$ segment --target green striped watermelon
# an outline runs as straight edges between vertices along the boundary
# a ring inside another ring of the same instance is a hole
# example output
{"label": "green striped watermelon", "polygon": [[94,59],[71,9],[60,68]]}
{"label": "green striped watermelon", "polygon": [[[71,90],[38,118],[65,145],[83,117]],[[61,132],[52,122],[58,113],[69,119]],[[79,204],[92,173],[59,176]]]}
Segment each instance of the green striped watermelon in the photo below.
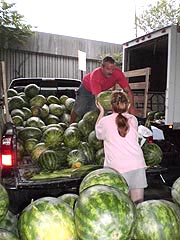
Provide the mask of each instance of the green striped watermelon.
{"label": "green striped watermelon", "polygon": [[86,113],[85,113],[83,117],[83,120],[86,122],[90,123],[90,124],[95,126],[96,120],[97,122],[98,115],[99,115],[97,111],[90,111]]}
{"label": "green striped watermelon", "polygon": [[94,129],[94,125],[88,122],[83,119],[81,119],[78,123],[78,129],[79,129],[83,136],[88,136]]}
{"label": "green striped watermelon", "polygon": [[105,157],[104,148],[101,148],[97,150],[95,154],[95,160],[96,164],[101,165],[105,164],[104,163]]}
{"label": "green striped watermelon", "polygon": [[145,143],[142,147],[142,149],[144,156],[145,161],[148,167],[149,166],[155,166],[157,165],[162,161],[163,153],[160,147],[155,143]]}
{"label": "green striped watermelon", "polygon": [[67,160],[69,167],[75,168],[79,168],[80,167],[83,165],[87,164],[87,159],[86,155],[80,150],[78,149],[74,149],[70,151],[67,156]]}
{"label": "green striped watermelon", "polygon": [[[6,215],[2,221],[0,221],[0,229],[2,229],[2,228],[7,230],[11,232],[15,235],[18,236],[18,230],[17,225],[18,221],[18,217],[10,211],[8,210],[7,214]],[[1,232],[0,234],[0,240],[1,238]]]}
{"label": "green striped watermelon", "polygon": [[68,127],[64,132],[64,142],[65,146],[70,147],[68,148],[74,149],[78,147],[80,143],[80,137],[79,133],[76,129],[72,127]]}
{"label": "green striped watermelon", "polygon": [[97,97],[97,101],[101,104],[105,111],[106,110],[110,110],[112,109],[111,102],[111,97],[112,91],[108,90],[109,91],[104,91],[98,94]]}
{"label": "green striped watermelon", "polygon": [[24,209],[20,216],[18,223],[19,232],[21,240],[33,240],[37,239],[42,240],[77,240],[77,236],[75,226],[73,209],[66,203],[62,200],[54,197],[43,197],[33,202]]}
{"label": "green striped watermelon", "polygon": [[19,238],[13,233],[7,230],[2,228],[2,230],[0,227],[0,240],[19,240]]}
{"label": "green striped watermelon", "polygon": [[25,141],[30,138],[34,138],[38,140],[40,140],[42,136],[42,132],[39,128],[35,127],[24,127],[26,128],[22,128],[18,133],[18,136],[20,140]]}
{"label": "green striped watermelon", "polygon": [[58,117],[62,116],[65,110],[65,106],[64,105],[56,104],[50,104],[49,106],[49,110],[50,114],[52,114]]}
{"label": "green striped watermelon", "polygon": [[180,177],[176,179],[172,186],[171,193],[172,198],[174,202],[178,204],[180,207]]}
{"label": "green striped watermelon", "polygon": [[63,136],[64,130],[59,127],[51,127],[49,128],[43,132],[42,139],[46,144],[48,146],[52,147],[52,148],[57,146],[61,144],[63,140]]}
{"label": "green striped watermelon", "polygon": [[35,84],[27,84],[29,85],[25,86],[24,91],[25,95],[30,99],[39,94],[40,88],[40,87]]}
{"label": "green striped watermelon", "polygon": [[75,224],[77,232],[79,239],[88,240],[110,240],[114,239],[121,240],[126,240],[131,239],[132,234],[134,225],[136,218],[136,210],[135,206],[129,197],[121,191],[115,188],[109,186],[101,185],[95,185],[86,189],[80,193],[79,197],[76,202],[74,210],[75,220]]}
{"label": "green striped watermelon", "polygon": [[39,165],[42,170],[49,170],[51,171],[56,170],[60,168],[60,162],[58,156],[55,151],[51,150],[46,150],[44,151],[40,154],[40,155],[38,159],[38,163]]}
{"label": "green striped watermelon", "polygon": [[120,173],[113,169],[109,168],[101,168],[91,172],[87,175],[84,178],[81,183],[79,188],[79,192],[81,192],[85,189],[89,187],[94,185],[99,184],[110,186],[122,191],[126,194],[130,193],[129,192],[129,188],[127,183],[123,176]]}
{"label": "green striped watermelon", "polygon": [[142,240],[168,240],[172,239],[175,240],[179,240],[180,238],[180,226],[179,217],[174,210],[174,208],[170,206],[172,205],[166,203],[166,202],[159,200],[148,200],[146,201],[138,204],[137,207],[137,217],[133,239]]}
{"label": "green striped watermelon", "polygon": [[0,221],[2,221],[6,215],[8,210],[9,204],[9,199],[8,194],[6,190],[2,184],[0,184]]}
{"label": "green striped watermelon", "polygon": [[47,98],[47,103],[48,105],[53,104],[60,104],[60,100],[55,96],[53,95],[49,95]]}
{"label": "green striped watermelon", "polygon": [[48,150],[48,146],[43,142],[39,142],[41,143],[37,143],[31,151],[31,156],[33,160],[33,161],[38,162],[40,156],[44,151]]}
{"label": "green striped watermelon", "polygon": [[25,106],[25,102],[23,98],[19,96],[14,96],[10,98],[8,102],[9,111],[11,112],[12,110],[17,109],[21,109]]}
{"label": "green striped watermelon", "polygon": [[95,162],[94,159],[94,151],[92,147],[88,142],[80,142],[79,148],[77,149],[79,149],[86,155],[87,159],[87,163],[90,164]]}
{"label": "green striped watermelon", "polygon": [[30,100],[30,106],[42,107],[46,102],[46,97],[42,95],[41,96],[40,94],[35,96],[31,99]]}
{"label": "green striped watermelon", "polygon": [[95,130],[93,130],[88,136],[88,141],[91,146],[96,150],[101,149],[103,146],[103,142],[104,141],[100,140],[97,139]]}
{"label": "green striped watermelon", "polygon": [[67,203],[73,208],[74,208],[74,206],[79,196],[77,194],[73,193],[66,193],[62,195],[57,198],[64,200],[63,201]]}

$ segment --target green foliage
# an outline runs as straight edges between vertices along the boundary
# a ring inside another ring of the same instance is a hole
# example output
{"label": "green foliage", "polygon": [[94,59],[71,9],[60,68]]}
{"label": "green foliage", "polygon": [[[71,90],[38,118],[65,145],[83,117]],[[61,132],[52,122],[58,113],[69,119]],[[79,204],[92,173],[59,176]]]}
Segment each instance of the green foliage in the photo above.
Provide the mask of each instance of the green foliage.
{"label": "green foliage", "polygon": [[135,21],[136,23],[136,27],[137,27],[142,30],[146,33],[159,29],[172,24],[178,24],[176,23],[180,22],[180,4],[177,5],[175,0],[161,0],[157,1],[156,5],[151,5],[153,4],[148,5],[147,9],[142,12],[138,17],[137,15]]}
{"label": "green foliage", "polygon": [[116,66],[120,67],[121,69],[122,65],[122,59],[123,53],[121,52],[117,53],[109,54],[105,54],[101,56],[100,55],[100,60],[101,60],[107,56],[112,56],[114,58]]}
{"label": "green foliage", "polygon": [[0,41],[0,45],[4,47],[8,42],[18,43],[22,44],[26,42],[28,38],[32,35],[32,31],[31,30],[32,26],[24,22],[24,16],[18,13],[15,9],[15,3],[12,3],[10,4],[5,1],[1,1],[0,4],[0,33],[1,37]]}

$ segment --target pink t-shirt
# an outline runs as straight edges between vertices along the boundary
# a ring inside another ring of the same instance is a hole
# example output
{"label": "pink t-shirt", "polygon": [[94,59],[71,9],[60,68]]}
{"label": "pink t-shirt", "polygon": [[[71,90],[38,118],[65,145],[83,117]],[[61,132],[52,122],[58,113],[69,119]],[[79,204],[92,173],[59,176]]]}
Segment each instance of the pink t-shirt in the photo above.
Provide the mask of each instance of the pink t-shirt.
{"label": "pink t-shirt", "polygon": [[102,73],[102,71],[101,67],[95,69],[90,73],[86,74],[83,79],[83,86],[90,92],[94,95],[96,95],[101,92],[107,90],[112,87],[116,84],[119,84],[121,88],[125,89],[128,85],[128,82],[121,70],[117,67],[115,68],[113,73],[111,77],[110,78],[106,78]]}
{"label": "pink t-shirt", "polygon": [[136,117],[128,113],[123,113],[128,119],[129,126],[129,131],[125,137],[121,137],[118,132],[117,127],[115,120],[117,113],[113,113],[104,117],[95,125],[96,137],[100,140],[104,140],[105,161],[104,164],[105,167],[110,167],[115,169],[122,173],[146,167],[146,166],[142,150],[138,142],[138,133],[137,131],[138,127],[138,123]]}

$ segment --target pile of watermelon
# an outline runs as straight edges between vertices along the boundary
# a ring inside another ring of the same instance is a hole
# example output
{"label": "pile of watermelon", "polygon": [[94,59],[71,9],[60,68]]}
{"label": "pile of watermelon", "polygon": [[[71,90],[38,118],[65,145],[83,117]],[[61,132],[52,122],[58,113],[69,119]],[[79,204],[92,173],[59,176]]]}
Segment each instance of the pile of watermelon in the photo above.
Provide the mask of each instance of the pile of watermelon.
{"label": "pile of watermelon", "polygon": [[39,87],[35,84],[28,84],[21,93],[13,89],[8,89],[9,109],[12,120],[16,127],[18,136],[17,151],[17,157],[20,165],[25,155],[26,156],[30,156],[34,163],[39,167],[40,171],[51,172],[69,168],[78,168],[85,165],[96,165],[103,164],[104,159],[103,142],[97,139],[95,133],[95,123],[99,113],[95,111],[88,112],[80,119],[76,122],[70,125],[70,115],[75,99],[64,95],[59,98],[53,95],[45,96],[41,95]]}
{"label": "pile of watermelon", "polygon": [[9,209],[9,198],[8,194],[6,190],[2,184],[0,184],[0,239],[4,240],[9,239],[13,240],[17,240],[19,239],[18,226],[18,219],[16,215],[12,213]]}
{"label": "pile of watermelon", "polygon": [[111,239],[122,240],[149,240],[170,239],[179,240],[180,238],[180,184],[180,177],[175,181],[172,187],[172,201],[168,201],[163,199],[159,200],[148,200],[136,205],[133,203],[128,194],[128,186],[122,175],[115,170],[107,168],[101,168],[90,172],[83,179],[80,185],[79,194],[69,193],[65,193],[59,197],[46,196],[33,201],[20,213],[18,217],[9,211],[9,202],[8,195],[3,185],[0,185],[0,239],[6,240],[32,240],[36,239],[43,240],[79,240],[107,240]]}

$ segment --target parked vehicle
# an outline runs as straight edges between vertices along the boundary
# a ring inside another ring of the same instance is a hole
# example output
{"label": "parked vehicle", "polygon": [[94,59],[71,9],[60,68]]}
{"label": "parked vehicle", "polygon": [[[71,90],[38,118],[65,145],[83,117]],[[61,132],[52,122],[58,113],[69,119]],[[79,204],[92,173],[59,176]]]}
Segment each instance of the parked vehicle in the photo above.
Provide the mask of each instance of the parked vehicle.
{"label": "parked vehicle", "polygon": [[[23,209],[30,201],[32,199],[36,199],[43,196],[57,196],[61,194],[66,192],[77,193],[79,185],[82,179],[81,177],[68,177],[53,179],[49,180],[47,179],[39,181],[34,181],[24,178],[25,174],[29,174],[34,171],[36,171],[37,165],[36,167],[29,156],[25,156],[19,163],[17,154],[18,142],[17,135],[18,127],[14,125],[12,119],[9,123],[5,121],[5,111],[1,95],[0,115],[1,131],[1,145],[0,149],[1,155],[1,181],[7,190],[9,194],[10,202],[10,207],[13,212],[17,213]],[[75,98],[76,91],[82,81],[75,79],[56,79],[34,78],[21,79],[12,80],[9,88],[15,90],[19,93],[23,91],[26,86],[30,84],[36,84],[40,89],[40,94],[47,96],[52,95],[58,98],[64,94],[70,98]],[[17,104],[14,101],[13,104]]]}
{"label": "parked vehicle", "polygon": [[[180,136],[180,97],[179,93],[180,87],[180,67],[179,69],[180,61],[180,25],[171,25],[129,41],[123,44],[123,70],[125,73],[132,72],[136,70],[142,70],[148,68],[149,72],[149,76],[147,77],[146,88],[142,89],[138,88],[138,83],[142,84],[143,79],[140,71],[140,76],[135,75],[129,79],[130,84],[136,83],[134,91],[136,102],[136,108],[145,108],[144,111],[151,121],[151,125],[162,130],[165,138],[165,141],[156,140],[163,150],[165,157],[163,163],[164,165],[168,166],[170,172],[169,177],[174,175],[175,177],[179,176],[180,158],[180,144],[179,140]],[[143,97],[147,97],[147,101],[139,104],[138,99]],[[151,116],[147,115],[150,111]]]}

